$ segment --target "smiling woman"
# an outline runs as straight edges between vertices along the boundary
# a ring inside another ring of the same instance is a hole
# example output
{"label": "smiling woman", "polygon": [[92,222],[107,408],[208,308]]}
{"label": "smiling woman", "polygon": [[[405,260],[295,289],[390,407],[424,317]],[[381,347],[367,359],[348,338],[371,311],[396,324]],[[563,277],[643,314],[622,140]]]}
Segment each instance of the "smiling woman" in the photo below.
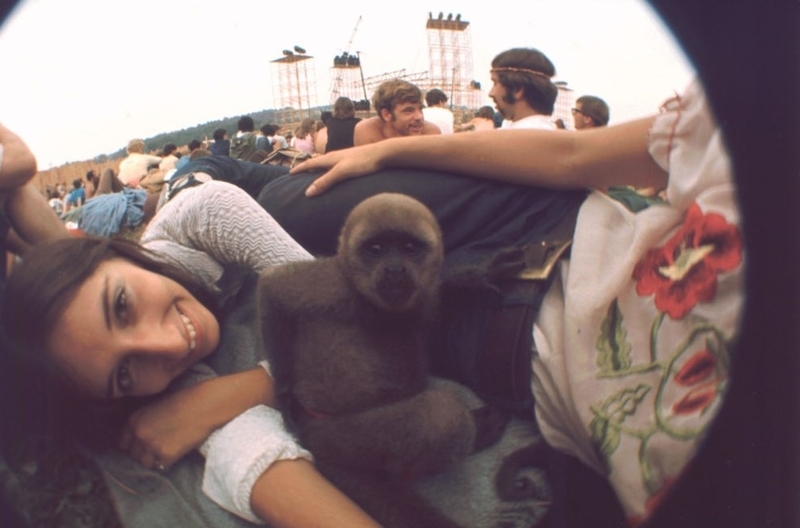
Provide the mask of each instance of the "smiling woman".
{"label": "smiling woman", "polygon": [[[59,366],[75,378],[73,382],[96,399],[154,395],[161,392],[190,366],[215,350],[219,342],[219,324],[211,312],[179,283],[161,274],[147,270],[124,259],[113,259],[101,262],[90,277],[83,282],[54,324],[46,346]],[[80,250],[81,260],[87,252]]]}

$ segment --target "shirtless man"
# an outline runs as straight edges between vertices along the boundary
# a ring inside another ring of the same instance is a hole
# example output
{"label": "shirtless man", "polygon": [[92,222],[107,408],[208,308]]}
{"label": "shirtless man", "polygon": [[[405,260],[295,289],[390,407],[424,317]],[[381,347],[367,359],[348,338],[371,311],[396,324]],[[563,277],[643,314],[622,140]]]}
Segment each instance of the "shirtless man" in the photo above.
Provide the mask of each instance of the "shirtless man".
{"label": "shirtless man", "polygon": [[421,135],[438,135],[442,133],[435,124],[424,121],[422,109],[422,94],[418,87],[406,81],[396,79],[383,82],[376,90],[372,98],[372,104],[378,115],[361,121],[356,126],[354,132],[354,145],[357,146],[381,141],[394,137]]}

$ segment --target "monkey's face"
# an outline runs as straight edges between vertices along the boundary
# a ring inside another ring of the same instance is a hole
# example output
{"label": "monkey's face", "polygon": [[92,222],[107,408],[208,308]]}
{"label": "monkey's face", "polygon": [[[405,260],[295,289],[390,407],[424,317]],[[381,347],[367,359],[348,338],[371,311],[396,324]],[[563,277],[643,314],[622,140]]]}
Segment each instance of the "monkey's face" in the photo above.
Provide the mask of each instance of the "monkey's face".
{"label": "monkey's face", "polygon": [[439,270],[439,264],[433,255],[432,248],[428,242],[404,232],[382,232],[377,236],[363,240],[358,246],[355,265],[359,271],[354,275],[356,288],[373,303],[386,310],[394,312],[403,312],[415,308],[426,292],[435,287]]}
{"label": "monkey's face", "polygon": [[413,310],[438,294],[439,277],[443,256],[440,230],[434,217],[424,205],[407,196],[396,194],[380,194],[364,201],[353,210],[345,223],[340,239],[338,258],[344,276],[366,300],[377,307],[390,312],[401,313]]}

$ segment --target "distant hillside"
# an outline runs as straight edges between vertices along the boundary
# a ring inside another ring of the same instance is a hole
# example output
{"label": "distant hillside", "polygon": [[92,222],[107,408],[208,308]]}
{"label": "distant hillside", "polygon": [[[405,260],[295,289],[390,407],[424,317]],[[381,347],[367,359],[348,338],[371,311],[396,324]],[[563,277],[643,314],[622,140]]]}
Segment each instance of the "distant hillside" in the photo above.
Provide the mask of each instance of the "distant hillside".
{"label": "distant hillside", "polygon": [[[230,137],[237,131],[237,123],[241,115],[234,116],[208,122],[179,130],[164,133],[145,139],[145,147],[147,151],[159,151],[166,143],[172,143],[179,146],[187,145],[193,139],[203,140],[205,138],[212,139],[214,130],[221,128],[226,129]],[[276,122],[277,110],[269,109],[245,114],[252,117],[255,123],[256,129],[260,128],[264,124]],[[108,156],[114,158],[124,157],[125,151],[124,147]],[[101,162],[104,156],[98,156],[94,159]]]}
{"label": "distant hillside", "polygon": [[[54,187],[58,183],[65,183],[69,189],[72,181],[79,178],[84,180],[86,173],[90,170],[94,170],[98,175],[107,168],[113,168],[116,172],[119,161],[126,155],[124,146],[117,151],[109,154],[101,154],[90,160],[71,162],[64,165],[39,172],[34,180],[41,191]],[[219,128],[225,128],[231,136],[236,132],[238,119],[242,116],[238,115],[233,117],[227,117],[179,130],[164,133],[144,139],[147,152],[158,153],[165,144],[172,143],[181,147],[186,145],[193,139],[211,139],[214,131]],[[277,110],[272,109],[247,113],[253,118],[258,130],[263,124],[278,122]],[[281,125],[290,130],[293,128],[293,124]],[[315,109],[313,113],[318,116],[321,110]]]}

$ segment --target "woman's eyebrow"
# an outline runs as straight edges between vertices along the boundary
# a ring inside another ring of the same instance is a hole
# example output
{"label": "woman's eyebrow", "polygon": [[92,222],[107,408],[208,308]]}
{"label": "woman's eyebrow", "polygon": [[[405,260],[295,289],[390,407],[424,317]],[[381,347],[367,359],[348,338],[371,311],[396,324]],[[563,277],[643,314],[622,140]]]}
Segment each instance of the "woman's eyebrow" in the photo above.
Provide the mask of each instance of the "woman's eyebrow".
{"label": "woman's eyebrow", "polygon": [[106,325],[107,329],[111,330],[110,308],[109,305],[109,279],[107,275],[104,281],[104,285],[103,289],[101,293],[101,303],[103,310]]}

